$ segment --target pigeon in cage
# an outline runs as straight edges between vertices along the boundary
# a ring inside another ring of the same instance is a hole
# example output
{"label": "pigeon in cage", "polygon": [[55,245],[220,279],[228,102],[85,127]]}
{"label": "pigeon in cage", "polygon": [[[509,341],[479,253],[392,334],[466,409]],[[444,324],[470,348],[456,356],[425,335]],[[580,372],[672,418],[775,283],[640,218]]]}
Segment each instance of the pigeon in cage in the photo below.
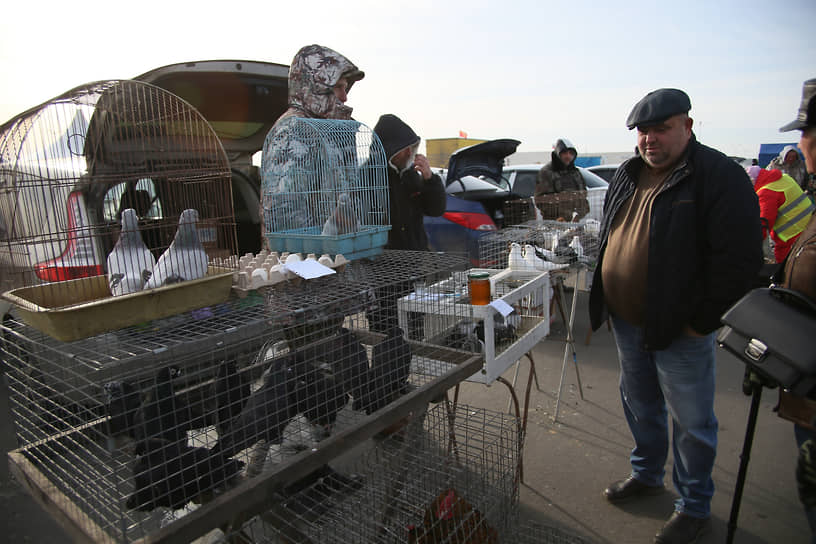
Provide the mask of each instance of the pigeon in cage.
{"label": "pigeon in cage", "polygon": [[346,193],[342,193],[338,196],[336,207],[329,216],[324,225],[322,231],[322,235],[334,236],[357,232],[361,229],[350,196]]}
{"label": "pigeon in cage", "polygon": [[340,348],[333,358],[332,363],[332,371],[340,383],[344,384],[346,392],[356,399],[361,397],[365,391],[365,387],[368,382],[369,364],[368,358],[365,348],[353,333],[343,326],[339,332]]}
{"label": "pigeon in cage", "polygon": [[425,508],[422,526],[409,526],[407,542],[415,544],[495,544],[499,542],[497,530],[490,526],[483,514],[453,488],[449,488],[441,493]]}
{"label": "pigeon in cage", "polygon": [[223,436],[227,431],[231,423],[242,411],[245,403],[251,394],[249,382],[243,379],[238,371],[236,362],[232,359],[221,363],[217,370],[213,386],[213,395],[216,405],[216,430],[219,436]]}
{"label": "pigeon in cage", "polygon": [[237,418],[232,421],[225,433],[211,449],[216,452],[231,456],[261,440],[274,444],[280,443],[284,429],[291,419],[301,412],[314,425],[325,428],[331,426],[348,400],[347,394],[336,381],[306,359],[301,351],[294,351],[273,361],[263,378],[262,386],[251,394]]}
{"label": "pigeon in cage", "polygon": [[389,329],[384,340],[375,345],[372,351],[372,359],[368,382],[363,393],[359,399],[355,398],[353,409],[358,410],[364,410],[367,414],[371,414],[395,400],[398,396],[407,392],[412,355],[411,347],[404,339],[402,329],[394,326]]}
{"label": "pigeon in cage", "polygon": [[522,248],[520,244],[516,242],[512,242],[510,246],[508,258],[508,267],[511,269],[523,269],[527,267],[527,263],[525,262],[524,257],[522,253]]}
{"label": "pigeon in cage", "polygon": [[[513,342],[518,338],[517,334],[518,328],[521,323],[521,319],[518,313],[514,311],[505,317],[498,313],[493,314],[494,323],[493,327],[494,333],[494,345],[499,345],[508,342]],[[485,339],[484,321],[479,321],[475,327],[476,336],[480,342],[484,343]]]}
{"label": "pigeon in cage", "polygon": [[135,416],[141,405],[142,401],[140,391],[133,385],[126,381],[113,381],[104,384],[103,388],[105,399],[105,412],[108,417],[108,436],[115,440],[126,437],[135,438]]}
{"label": "pigeon in cage", "polygon": [[176,396],[172,380],[179,375],[179,370],[175,367],[166,366],[159,369],[156,374],[153,384],[143,396],[142,402],[134,415],[134,432],[137,443],[136,453],[143,452],[148,441],[158,439],[174,442],[187,443],[187,431],[208,426],[207,416],[195,414],[190,406]]}
{"label": "pigeon in cage", "polygon": [[145,285],[145,289],[155,288],[167,285],[201,278],[205,276],[208,268],[208,258],[199,237],[196,225],[198,221],[198,212],[192,208],[183,211],[180,217],[178,229],[171,244],[160,257],[153,270],[150,278]]}
{"label": "pigeon in cage", "polygon": [[160,439],[150,439],[143,444],[143,449],[137,457],[133,470],[134,492],[126,499],[126,505],[129,509],[147,512],[159,507],[178,509],[183,507],[190,501],[204,502],[214,491],[228,487],[235,479],[243,468],[244,463],[229,458],[202,447],[192,447],[180,442]]}
{"label": "pigeon in cage", "polygon": [[153,269],[156,263],[152,254],[145,244],[139,232],[137,215],[134,209],[129,208],[122,211],[121,228],[119,237],[113,249],[107,257],[107,268],[110,291],[113,296],[117,296],[140,291],[151,277]]}

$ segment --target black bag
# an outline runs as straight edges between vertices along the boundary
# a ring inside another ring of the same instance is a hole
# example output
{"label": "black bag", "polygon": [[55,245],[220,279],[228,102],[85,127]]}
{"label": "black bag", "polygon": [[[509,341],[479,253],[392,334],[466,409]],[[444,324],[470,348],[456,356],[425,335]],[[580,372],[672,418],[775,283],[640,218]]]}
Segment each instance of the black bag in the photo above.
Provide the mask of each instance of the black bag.
{"label": "black bag", "polygon": [[755,289],[749,292],[722,316],[723,328],[717,338],[719,345],[736,356],[763,377],[782,386],[797,395],[804,396],[816,391],[816,350],[813,343],[816,338],[816,304],[800,293],[788,289],[774,287]]}

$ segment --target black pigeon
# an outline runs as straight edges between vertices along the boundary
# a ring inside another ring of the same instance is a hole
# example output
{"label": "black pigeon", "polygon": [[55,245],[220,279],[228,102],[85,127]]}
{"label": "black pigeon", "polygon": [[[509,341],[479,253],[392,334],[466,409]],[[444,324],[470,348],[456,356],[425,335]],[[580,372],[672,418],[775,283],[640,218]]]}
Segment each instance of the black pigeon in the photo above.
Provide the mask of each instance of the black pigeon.
{"label": "black pigeon", "polygon": [[103,385],[106,400],[105,405],[106,413],[109,417],[108,422],[108,435],[113,438],[124,437],[136,438],[134,427],[136,413],[141,405],[141,396],[139,390],[130,383],[125,381],[112,381]]}
{"label": "black pigeon", "polygon": [[140,444],[137,448],[137,453],[143,451],[144,443],[149,440],[156,439],[186,443],[186,431],[206,426],[205,418],[194,416],[190,407],[176,397],[172,381],[180,373],[176,367],[161,367],[155,377],[153,386],[145,394],[141,405],[134,415],[134,426],[136,438]]}
{"label": "black pigeon", "polygon": [[363,345],[352,332],[345,328],[341,328],[339,333],[340,347],[332,361],[332,370],[337,380],[344,385],[346,392],[356,399],[364,393],[368,380],[369,364],[367,354]]}
{"label": "black pigeon", "polygon": [[150,439],[143,443],[143,453],[138,456],[133,471],[135,491],[127,498],[126,505],[130,510],[149,511],[158,507],[181,508],[190,501],[212,492],[219,487],[224,487],[243,469],[243,463],[224,457],[205,448],[191,447],[181,442],[156,439]]}
{"label": "black pigeon", "polygon": [[292,352],[275,360],[266,374],[262,386],[250,395],[238,417],[232,421],[229,428],[213,447],[213,451],[229,457],[262,439],[270,443],[280,443],[283,430],[291,419],[300,412],[298,398],[304,394],[300,391],[308,386],[304,377],[309,366],[299,352]]}
{"label": "black pigeon", "polygon": [[345,385],[321,369],[308,369],[303,375],[298,377],[299,382],[306,386],[296,388],[295,393],[297,406],[296,412],[301,413],[313,424],[327,429],[335,423],[338,414],[348,402],[348,396]]}
{"label": "black pigeon", "polygon": [[358,401],[355,397],[354,409],[363,410],[368,414],[378,410],[394,400],[396,396],[406,392],[412,354],[410,347],[403,337],[403,330],[397,327],[391,327],[385,339],[373,347],[372,354],[372,365],[369,371],[369,379],[365,391]]}
{"label": "black pigeon", "polygon": [[233,359],[221,363],[218,367],[214,384],[214,396],[216,404],[216,429],[219,436],[225,435],[232,421],[240,414],[246,401],[251,394],[250,385],[238,372],[236,363]]}

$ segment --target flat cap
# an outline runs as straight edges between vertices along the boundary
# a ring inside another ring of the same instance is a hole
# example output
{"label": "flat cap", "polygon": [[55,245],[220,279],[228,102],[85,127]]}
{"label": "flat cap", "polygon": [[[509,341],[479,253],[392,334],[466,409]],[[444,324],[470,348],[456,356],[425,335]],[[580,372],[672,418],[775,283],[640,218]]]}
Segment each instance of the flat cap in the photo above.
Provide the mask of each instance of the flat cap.
{"label": "flat cap", "polygon": [[779,132],[785,132],[798,129],[801,129],[812,126],[816,126],[816,78],[805,81],[803,85],[802,98],[796,119],[780,128]]}
{"label": "flat cap", "polygon": [[627,119],[626,124],[629,130],[642,125],[656,124],[674,115],[688,112],[691,108],[690,98],[683,90],[668,88],[662,88],[649,93],[634,106]]}

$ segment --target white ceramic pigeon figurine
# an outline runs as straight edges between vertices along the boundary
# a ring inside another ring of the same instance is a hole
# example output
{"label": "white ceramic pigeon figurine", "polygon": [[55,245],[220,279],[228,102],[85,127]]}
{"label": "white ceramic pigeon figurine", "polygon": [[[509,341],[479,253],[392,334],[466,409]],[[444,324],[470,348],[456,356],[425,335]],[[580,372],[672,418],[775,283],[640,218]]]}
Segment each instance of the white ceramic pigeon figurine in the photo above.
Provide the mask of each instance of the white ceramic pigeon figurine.
{"label": "white ceramic pigeon figurine", "polygon": [[520,244],[513,242],[510,245],[510,249],[508,257],[508,267],[511,269],[525,269],[527,265],[525,263]]}
{"label": "white ceramic pigeon figurine", "polygon": [[335,236],[343,234],[357,232],[359,229],[359,224],[355,213],[354,212],[351,200],[347,193],[341,193],[337,199],[337,206],[325,223],[322,232],[323,235]]}
{"label": "white ceramic pigeon figurine", "polygon": [[202,277],[206,274],[208,265],[207,255],[198,236],[196,225],[198,218],[198,212],[192,208],[182,211],[177,232],[173,241],[167,249],[160,257],[153,270],[153,274],[145,286],[146,289],[159,287],[170,284],[197,279]]}
{"label": "white ceramic pigeon figurine", "polygon": [[140,291],[148,280],[155,265],[155,259],[144,243],[138,230],[138,221],[136,213],[133,209],[126,209],[122,211],[121,231],[119,237],[113,249],[107,258],[107,264],[108,278],[111,294],[117,296]]}

